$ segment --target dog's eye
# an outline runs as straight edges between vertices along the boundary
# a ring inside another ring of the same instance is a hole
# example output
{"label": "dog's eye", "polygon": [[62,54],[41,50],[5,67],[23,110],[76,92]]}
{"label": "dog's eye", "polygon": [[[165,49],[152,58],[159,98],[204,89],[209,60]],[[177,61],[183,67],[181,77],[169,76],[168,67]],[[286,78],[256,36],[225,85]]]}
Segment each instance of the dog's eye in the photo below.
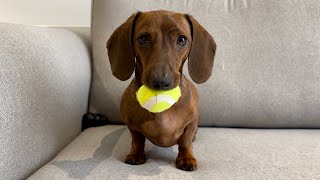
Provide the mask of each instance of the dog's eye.
{"label": "dog's eye", "polygon": [[149,44],[149,40],[147,36],[148,35],[141,35],[138,39],[139,44],[143,46],[147,46]]}
{"label": "dog's eye", "polygon": [[178,36],[177,40],[177,44],[180,46],[184,46],[187,42],[187,37],[183,35],[179,35],[181,36]]}

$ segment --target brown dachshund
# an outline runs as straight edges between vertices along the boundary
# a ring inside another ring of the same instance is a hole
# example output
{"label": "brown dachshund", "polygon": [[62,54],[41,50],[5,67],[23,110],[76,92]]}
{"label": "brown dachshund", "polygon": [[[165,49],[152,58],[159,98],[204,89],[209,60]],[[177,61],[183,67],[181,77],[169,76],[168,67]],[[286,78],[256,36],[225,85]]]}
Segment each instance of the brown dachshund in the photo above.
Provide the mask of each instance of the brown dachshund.
{"label": "brown dachshund", "polygon": [[[112,71],[114,76],[123,81],[129,79],[135,69],[135,77],[125,91],[122,97],[120,110],[121,112],[121,117],[130,130],[132,138],[132,144],[131,151],[124,162],[134,165],[142,164],[146,161],[144,149],[146,137],[157,146],[167,147],[179,144],[179,153],[176,160],[176,164],[177,168],[188,171],[194,171],[197,167],[197,162],[193,154],[192,148],[192,144],[198,125],[199,117],[198,96],[197,91],[193,83],[184,76],[182,72],[183,66],[188,57],[188,67],[189,73],[193,81],[199,84],[208,80],[211,75],[215,53],[216,45],[212,37],[192,16],[166,11],[154,11],[150,12],[139,12],[129,17],[128,20],[115,30],[107,42],[108,54]],[[171,108],[160,113],[152,113],[141,107],[136,98],[136,93],[141,85],[145,85],[153,89],[160,90],[169,90],[177,86],[180,86],[182,94],[178,102],[174,104]]]}

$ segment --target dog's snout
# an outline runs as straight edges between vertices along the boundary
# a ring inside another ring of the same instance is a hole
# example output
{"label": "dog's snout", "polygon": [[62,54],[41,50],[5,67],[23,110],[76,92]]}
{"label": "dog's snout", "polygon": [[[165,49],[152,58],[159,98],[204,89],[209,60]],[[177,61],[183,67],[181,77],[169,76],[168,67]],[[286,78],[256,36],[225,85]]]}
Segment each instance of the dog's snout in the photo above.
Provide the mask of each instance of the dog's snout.
{"label": "dog's snout", "polygon": [[167,73],[163,75],[162,75],[158,73],[154,73],[151,75],[150,84],[151,88],[157,90],[168,90],[172,88],[173,82],[173,78],[171,74]]}

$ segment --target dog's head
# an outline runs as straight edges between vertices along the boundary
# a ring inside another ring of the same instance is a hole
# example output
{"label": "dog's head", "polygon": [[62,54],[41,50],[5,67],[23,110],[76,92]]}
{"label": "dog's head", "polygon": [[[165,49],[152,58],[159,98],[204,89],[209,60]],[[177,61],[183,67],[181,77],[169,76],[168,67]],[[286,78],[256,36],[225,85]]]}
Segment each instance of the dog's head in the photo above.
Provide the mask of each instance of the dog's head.
{"label": "dog's head", "polygon": [[123,81],[129,79],[136,68],[136,78],[143,84],[151,88],[158,90],[166,90],[171,89],[179,85],[182,74],[182,66],[188,57],[188,67],[189,73],[193,81],[199,84],[205,82],[211,76],[216,46],[212,37],[192,16],[166,11],[154,11],[150,12],[139,12],[129,17],[128,20],[115,30],[107,42],[108,54],[111,67],[114,76]]}

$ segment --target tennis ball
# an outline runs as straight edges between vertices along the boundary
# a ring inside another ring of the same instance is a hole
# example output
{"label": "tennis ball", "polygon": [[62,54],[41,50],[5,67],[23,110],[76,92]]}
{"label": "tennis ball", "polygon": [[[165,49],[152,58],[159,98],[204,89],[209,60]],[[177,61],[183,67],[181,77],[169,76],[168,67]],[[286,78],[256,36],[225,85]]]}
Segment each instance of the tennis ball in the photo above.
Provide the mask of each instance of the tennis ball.
{"label": "tennis ball", "polygon": [[166,91],[164,91],[154,90],[144,85],[142,85],[138,90],[136,94],[137,99],[140,105],[144,108],[153,113],[159,113],[168,109],[174,104],[178,101],[181,95],[181,90],[179,86],[173,89]]}

